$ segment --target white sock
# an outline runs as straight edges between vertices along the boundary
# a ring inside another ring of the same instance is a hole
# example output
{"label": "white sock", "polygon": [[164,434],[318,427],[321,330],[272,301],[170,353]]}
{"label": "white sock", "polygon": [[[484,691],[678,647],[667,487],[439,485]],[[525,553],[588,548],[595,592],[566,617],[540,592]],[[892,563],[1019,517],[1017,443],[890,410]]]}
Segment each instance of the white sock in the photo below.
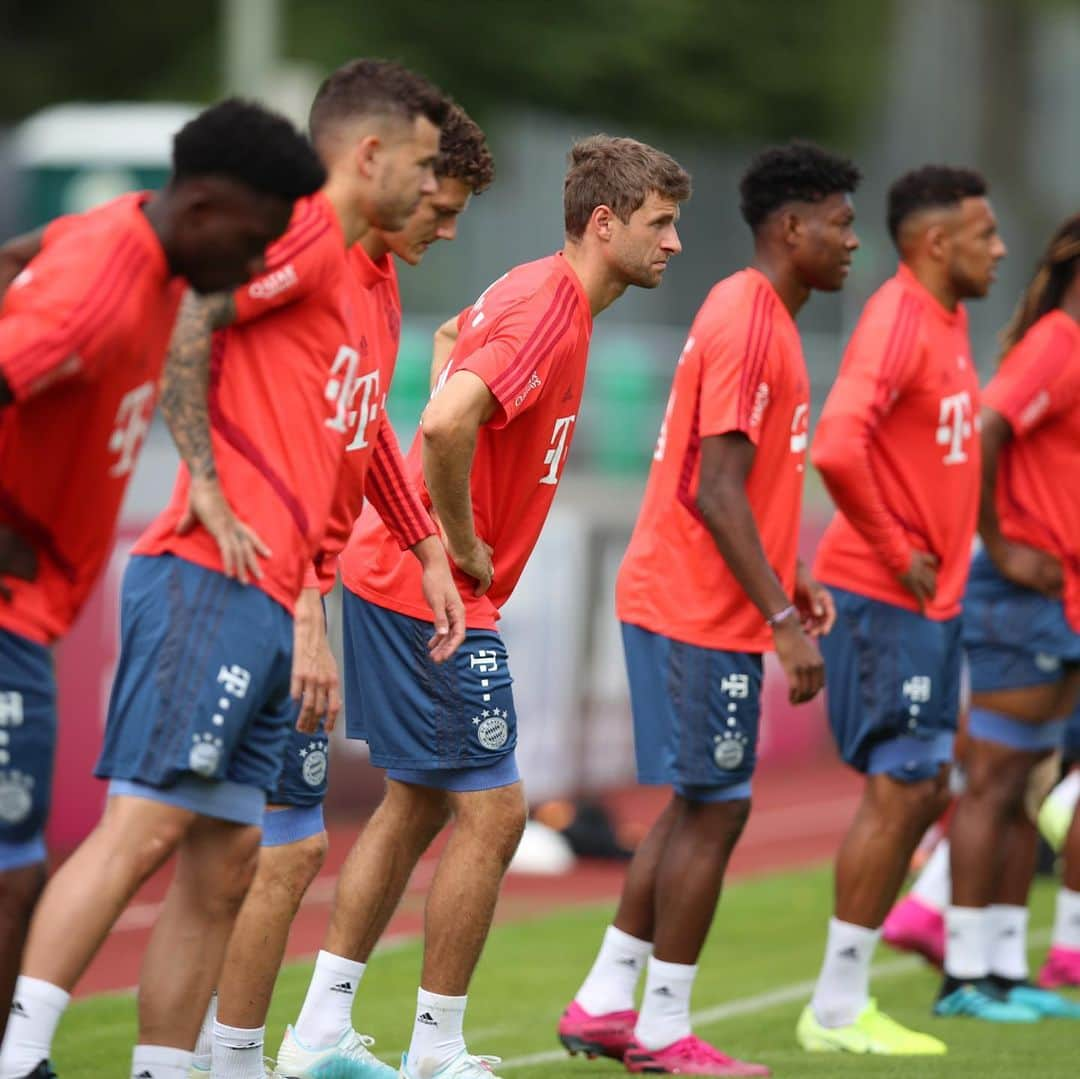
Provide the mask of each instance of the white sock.
{"label": "white sock", "polygon": [[427,1079],[452,1062],[465,1048],[463,1024],[468,996],[444,996],[428,992],[421,988],[417,992],[417,1009],[407,1063],[407,1071],[416,1079]]}
{"label": "white sock", "polygon": [[265,1036],[265,1026],[253,1029],[236,1028],[215,1021],[213,1027],[213,1059],[212,1074],[215,1079],[264,1079],[263,1051]]}
{"label": "white sock", "polygon": [[211,1066],[214,1024],[216,1019],[217,999],[217,993],[215,989],[212,993],[197,1040],[193,1057],[193,1067],[205,1071],[209,1071]]}
{"label": "white sock", "polygon": [[1027,933],[1029,912],[1026,907],[1001,904],[989,906],[989,931],[990,947],[989,958],[990,972],[995,975],[1013,980],[1026,980],[1029,975],[1027,952]]}
{"label": "white sock", "polygon": [[1074,891],[1062,886],[1057,894],[1055,919],[1052,944],[1056,947],[1080,950],[1080,892]]}
{"label": "white sock", "polygon": [[355,994],[365,969],[365,964],[320,950],[301,1012],[294,1028],[297,1039],[306,1049],[323,1050],[336,1045],[352,1028],[352,1007]]}
{"label": "white sock", "polygon": [[137,1045],[134,1049],[132,1058],[131,1079],[188,1079],[193,1056],[192,1052],[171,1047],[148,1045]]}
{"label": "white sock", "polygon": [[633,1009],[635,994],[640,975],[652,950],[652,943],[634,937],[611,925],[606,930],[600,950],[590,971],[574,999],[588,1013],[593,1016]]}
{"label": "white sock", "polygon": [[965,908],[950,905],[946,911],[946,942],[945,971],[949,976],[966,981],[984,978],[989,974],[990,936],[989,908]]}
{"label": "white sock", "polygon": [[20,975],[17,979],[13,1000],[0,1055],[0,1075],[5,1079],[21,1079],[36,1067],[39,1062],[50,1057],[55,1031],[70,999],[70,994],[57,986],[42,980]]}
{"label": "white sock", "polygon": [[821,1026],[836,1028],[853,1024],[869,1000],[870,965],[881,931],[845,922],[834,917],[830,919],[824,959],[812,999],[813,1012]]}
{"label": "white sock", "polygon": [[642,1006],[635,1029],[635,1039],[647,1049],[662,1049],[691,1034],[690,1010],[690,998],[698,966],[669,963],[659,960],[654,955],[649,958]]}
{"label": "white sock", "polygon": [[924,905],[939,913],[943,912],[949,905],[951,898],[950,849],[948,839],[943,839],[936,846],[911,889],[911,894]]}

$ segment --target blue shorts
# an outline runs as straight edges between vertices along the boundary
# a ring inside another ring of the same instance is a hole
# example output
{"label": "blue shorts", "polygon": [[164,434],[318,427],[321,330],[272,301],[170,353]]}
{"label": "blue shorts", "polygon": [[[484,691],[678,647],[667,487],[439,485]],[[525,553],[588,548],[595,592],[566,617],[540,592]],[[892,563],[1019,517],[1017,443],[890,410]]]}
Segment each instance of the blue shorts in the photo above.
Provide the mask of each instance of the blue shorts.
{"label": "blue shorts", "polygon": [[1067,762],[1080,762],[1080,706],[1067,718],[1064,737],[1063,756]]}
{"label": "blue shorts", "polygon": [[643,784],[671,786],[680,796],[699,803],[749,799],[756,759],[763,666],[760,654],[715,650],[678,641],[623,622],[622,631],[630,688],[638,779]]}
{"label": "blue shorts", "polygon": [[934,621],[912,611],[831,586],[837,613],[836,625],[819,643],[826,665],[826,691],[829,722],[842,760],[863,774],[886,774],[902,782],[914,782],[936,776],[942,764],[951,761],[959,702],[962,665],[961,620]]}
{"label": "blue shorts", "polygon": [[1019,688],[1059,682],[1064,676],[1067,667],[1080,663],[1080,635],[1071,629],[1065,617],[1063,603],[1017,585],[1002,577],[983,549],[973,559],[964,601],[963,642],[969,662],[972,690],[976,692]]}
{"label": "blue shorts", "polygon": [[46,646],[0,628],[0,872],[45,861],[44,831],[50,802],[56,736],[56,689],[51,651]]}
{"label": "blue shorts", "polygon": [[231,820],[221,801],[208,796],[206,784],[227,784],[246,791],[271,792],[278,782],[293,703],[289,697],[293,623],[288,611],[262,591],[171,555],[132,557],[124,576],[121,607],[121,653],[110,701],[103,749],[94,774],[121,782],[120,792],[162,790],[161,800]]}
{"label": "blue shorts", "polygon": [[346,732],[349,738],[368,741],[373,765],[387,769],[390,779],[449,790],[482,790],[514,783],[519,779],[514,755],[517,739],[517,726],[507,652],[498,633],[490,630],[469,630],[457,653],[442,665],[432,662],[426,646],[434,625],[378,606],[344,589],[343,601]]}
{"label": "blue shorts", "polygon": [[323,804],[328,784],[329,752],[329,738],[321,721],[315,734],[306,734],[296,730],[295,724],[299,714],[300,703],[294,701],[290,710],[283,765],[276,787],[268,798],[269,805],[305,808]]}

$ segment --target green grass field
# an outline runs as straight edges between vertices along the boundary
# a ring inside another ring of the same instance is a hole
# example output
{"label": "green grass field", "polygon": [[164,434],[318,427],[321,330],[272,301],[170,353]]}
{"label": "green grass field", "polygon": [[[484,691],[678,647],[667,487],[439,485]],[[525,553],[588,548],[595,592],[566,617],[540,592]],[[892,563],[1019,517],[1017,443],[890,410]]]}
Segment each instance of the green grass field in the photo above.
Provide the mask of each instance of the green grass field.
{"label": "green grass field", "polygon": [[[943,1037],[950,1045],[949,1056],[920,1062],[805,1054],[794,1044],[793,1029],[818,967],[832,887],[826,871],[774,876],[734,885],[724,897],[701,968],[694,999],[697,1030],[728,1052],[770,1065],[776,1076],[943,1077],[954,1079],[1030,1076],[1034,1079],[1074,1079],[1080,1072],[1080,1022],[1048,1021],[1025,1028],[1003,1029],[961,1020],[930,1019],[928,1012],[937,976],[918,963],[880,948],[874,990],[883,1008],[904,1022]],[[626,1074],[617,1063],[565,1057],[553,1033],[560,1010],[578,986],[612,910],[606,905],[563,910],[541,919],[500,927],[493,933],[473,986],[466,1031],[472,1051],[502,1055],[501,1075],[555,1079]],[[125,1079],[135,1032],[133,997],[114,995],[76,1003],[62,1025],[54,1063],[62,1079]],[[421,949],[411,943],[375,956],[361,987],[355,1013],[358,1028],[377,1037],[377,1050],[388,1061],[404,1047],[410,1033]],[[268,1026],[268,1052],[276,1051],[284,1026],[296,1016],[308,980],[309,964],[291,964],[280,977]],[[1052,886],[1040,886],[1033,903],[1034,962],[1042,959],[1051,918]]]}

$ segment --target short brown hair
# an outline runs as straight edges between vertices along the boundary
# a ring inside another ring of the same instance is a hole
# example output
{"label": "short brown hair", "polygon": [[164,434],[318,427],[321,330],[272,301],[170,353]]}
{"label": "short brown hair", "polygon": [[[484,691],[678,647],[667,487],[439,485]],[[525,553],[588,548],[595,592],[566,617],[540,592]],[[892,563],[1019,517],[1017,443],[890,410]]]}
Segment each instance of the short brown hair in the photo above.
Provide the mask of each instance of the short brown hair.
{"label": "short brown hair", "polygon": [[328,127],[337,122],[372,115],[391,115],[410,123],[418,116],[424,116],[436,126],[442,127],[450,103],[441,92],[425,78],[395,62],[379,59],[361,58],[350,61],[330,74],[319,87],[310,110],[309,123],[312,138],[316,143]]}
{"label": "short brown hair", "polygon": [[690,175],[669,155],[634,139],[598,134],[576,142],[568,155],[569,165],[564,184],[564,214],[566,234],[578,240],[583,234],[593,211],[597,206],[607,205],[624,224],[652,192],[678,202],[686,201],[691,195]]}
{"label": "short brown hair", "polygon": [[493,182],[495,174],[494,163],[483,131],[460,106],[451,103],[441,129],[439,156],[435,166],[436,177],[457,179],[470,188],[473,194],[480,194]]}

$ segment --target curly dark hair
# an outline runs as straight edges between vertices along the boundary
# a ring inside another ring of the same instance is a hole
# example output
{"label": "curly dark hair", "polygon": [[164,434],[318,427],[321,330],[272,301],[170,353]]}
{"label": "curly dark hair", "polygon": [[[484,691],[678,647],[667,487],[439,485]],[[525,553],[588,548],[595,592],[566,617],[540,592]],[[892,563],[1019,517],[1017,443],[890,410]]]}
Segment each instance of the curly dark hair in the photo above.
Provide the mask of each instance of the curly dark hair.
{"label": "curly dark hair", "polygon": [[791,202],[818,202],[835,193],[854,193],[861,179],[861,172],[850,160],[833,154],[809,142],[794,141],[786,145],[766,149],[754,158],[739,183],[741,215],[755,233],[773,212]]}
{"label": "curly dark hair", "polygon": [[439,156],[435,166],[436,176],[457,179],[470,188],[473,194],[480,194],[493,182],[495,175],[494,162],[483,131],[459,105],[451,103],[441,129]]}
{"label": "curly dark hair", "polygon": [[936,165],[927,165],[902,175],[890,186],[887,199],[887,228],[895,245],[902,224],[911,215],[923,209],[955,206],[964,198],[985,196],[989,188],[982,175],[973,169]]}
{"label": "curly dark hair", "polygon": [[381,59],[360,58],[352,60],[330,74],[319,87],[310,110],[309,125],[313,139],[317,142],[327,127],[344,119],[376,114],[393,115],[410,122],[418,116],[424,116],[436,126],[442,127],[450,104],[445,96],[424,77],[395,62]]}
{"label": "curly dark hair", "polygon": [[288,120],[256,103],[237,98],[230,98],[208,108],[186,124],[174,137],[172,160],[174,181],[209,175],[223,176],[240,182],[257,191],[292,201],[316,191],[325,183],[326,173],[310,142]]}

